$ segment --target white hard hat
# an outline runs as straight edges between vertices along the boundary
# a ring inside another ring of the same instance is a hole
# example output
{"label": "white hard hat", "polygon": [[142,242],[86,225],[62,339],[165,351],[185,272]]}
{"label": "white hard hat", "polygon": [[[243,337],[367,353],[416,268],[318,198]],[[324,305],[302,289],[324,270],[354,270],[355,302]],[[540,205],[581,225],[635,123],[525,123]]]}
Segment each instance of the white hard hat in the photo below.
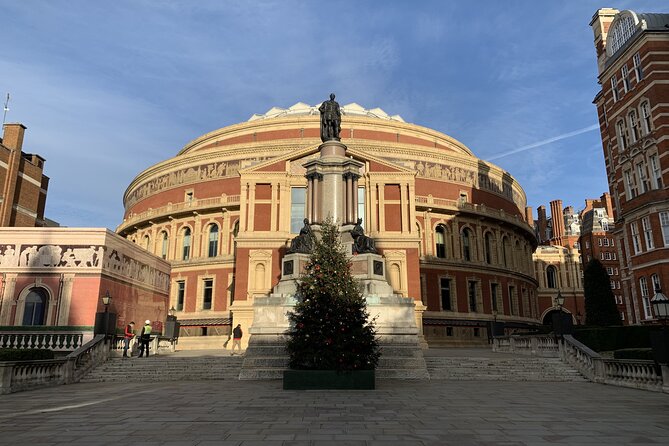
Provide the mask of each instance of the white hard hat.
{"label": "white hard hat", "polygon": [[146,320],[145,323],[146,324],[150,324],[151,321],[150,320]]}

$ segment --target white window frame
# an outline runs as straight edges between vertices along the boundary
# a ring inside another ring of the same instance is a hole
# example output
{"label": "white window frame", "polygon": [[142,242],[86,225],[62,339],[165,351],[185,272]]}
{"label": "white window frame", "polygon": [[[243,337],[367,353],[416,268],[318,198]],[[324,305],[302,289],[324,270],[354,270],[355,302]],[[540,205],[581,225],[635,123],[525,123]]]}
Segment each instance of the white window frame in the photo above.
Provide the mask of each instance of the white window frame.
{"label": "white window frame", "polygon": [[661,168],[659,163],[658,154],[654,154],[649,157],[650,165],[650,169],[652,173],[651,177],[653,189],[658,189],[662,187],[662,175]]}
{"label": "white window frame", "polygon": [[629,71],[627,65],[628,64],[626,64],[622,66],[621,71],[621,76],[623,83],[623,94],[627,93],[631,88],[630,80],[629,75]]}
{"label": "white window frame", "polygon": [[635,144],[640,138],[640,132],[639,123],[636,110],[631,110],[628,114],[628,123],[630,130],[630,144]]}
{"label": "white window frame", "polygon": [[632,238],[634,254],[638,254],[642,252],[640,236],[637,222],[633,222],[631,223],[630,224],[630,230]]}
{"label": "white window frame", "polygon": [[639,282],[644,313],[644,319],[651,319],[652,317],[650,298],[648,288],[647,281],[645,277],[640,277]]}
{"label": "white window frame", "polygon": [[614,103],[618,101],[620,97],[617,85],[617,79],[615,73],[611,78],[611,86],[613,97],[613,99]]}
{"label": "white window frame", "polygon": [[648,186],[645,163],[639,161],[636,165],[638,184],[639,182],[639,193],[641,194],[645,193],[649,190]]}
{"label": "white window frame", "polygon": [[637,195],[637,190],[636,185],[634,179],[632,170],[626,170],[624,173],[627,196],[628,201],[636,197]]}
{"label": "white window frame", "polygon": [[627,138],[625,124],[624,120],[619,120],[616,124],[616,128],[618,140],[619,150],[624,152],[627,148]]}
{"label": "white window frame", "polygon": [[654,249],[654,244],[652,231],[652,227],[650,221],[650,216],[646,216],[642,218],[642,228],[644,233],[644,237],[647,250]]}
{"label": "white window frame", "polygon": [[642,122],[644,133],[646,135],[650,133],[652,129],[652,122],[650,109],[650,105],[648,101],[645,101],[640,104]]}
{"label": "white window frame", "polygon": [[664,246],[669,246],[669,211],[663,211],[659,213],[659,217],[662,234],[663,238]]}
{"label": "white window frame", "polygon": [[634,71],[636,76],[636,80],[638,84],[642,79],[643,81],[643,69],[641,65],[641,61],[640,54],[637,52],[633,57]]}

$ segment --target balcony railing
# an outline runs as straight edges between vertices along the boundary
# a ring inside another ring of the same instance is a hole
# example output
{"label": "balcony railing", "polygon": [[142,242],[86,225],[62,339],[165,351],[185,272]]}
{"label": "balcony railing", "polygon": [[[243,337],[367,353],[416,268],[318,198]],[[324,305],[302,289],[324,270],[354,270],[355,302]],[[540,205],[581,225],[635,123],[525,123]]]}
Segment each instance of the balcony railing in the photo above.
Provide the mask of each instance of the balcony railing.
{"label": "balcony railing", "polygon": [[137,223],[150,219],[166,218],[166,217],[181,213],[186,213],[194,211],[200,211],[212,208],[230,206],[239,206],[240,200],[240,195],[223,195],[218,197],[198,199],[177,203],[168,203],[167,205],[147,210],[137,214],[130,214],[117,229],[118,232]]}
{"label": "balcony railing", "polygon": [[430,195],[426,196],[420,196],[416,195],[415,200],[416,206],[462,212],[466,212],[482,216],[490,217],[508,222],[521,227],[529,232],[534,233],[533,229],[522,218],[517,215],[510,214],[501,209],[492,208],[483,204],[476,204],[460,200],[455,200],[435,198]]}
{"label": "balcony railing", "polygon": [[60,331],[21,332],[13,331],[0,331],[0,348],[25,349],[46,349],[58,352],[69,351],[74,351],[93,338],[93,332],[84,332],[78,331],[74,332]]}

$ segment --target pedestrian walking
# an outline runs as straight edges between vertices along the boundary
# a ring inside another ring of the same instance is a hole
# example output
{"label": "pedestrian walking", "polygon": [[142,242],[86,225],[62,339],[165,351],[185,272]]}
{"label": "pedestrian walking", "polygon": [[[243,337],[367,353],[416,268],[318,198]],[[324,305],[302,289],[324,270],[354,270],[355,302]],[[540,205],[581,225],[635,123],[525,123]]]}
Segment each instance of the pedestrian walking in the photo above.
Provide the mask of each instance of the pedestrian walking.
{"label": "pedestrian walking", "polygon": [[126,325],[124,335],[124,340],[123,357],[126,358],[129,356],[128,353],[131,341],[135,335],[134,332],[134,325],[135,323],[131,321],[130,323]]}
{"label": "pedestrian walking", "polygon": [[231,355],[234,355],[235,347],[238,347],[239,352],[241,355],[241,339],[243,335],[243,332],[241,328],[241,324],[238,324],[233,330],[233,342],[232,351]]}
{"label": "pedestrian walking", "polygon": [[139,357],[142,357],[145,353],[147,358],[149,355],[149,344],[151,339],[151,335],[152,329],[151,322],[150,320],[146,320],[141,332],[140,337],[140,344]]}

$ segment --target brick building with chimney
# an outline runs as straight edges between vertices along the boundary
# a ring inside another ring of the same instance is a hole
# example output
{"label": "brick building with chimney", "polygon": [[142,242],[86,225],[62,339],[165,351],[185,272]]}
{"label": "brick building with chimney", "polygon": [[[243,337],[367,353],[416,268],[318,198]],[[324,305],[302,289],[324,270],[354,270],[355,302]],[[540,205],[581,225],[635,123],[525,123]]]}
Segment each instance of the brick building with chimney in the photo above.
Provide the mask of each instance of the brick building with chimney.
{"label": "brick building with chimney", "polygon": [[24,153],[22,149],[26,127],[18,123],[9,123],[3,125],[3,136],[0,143],[0,227],[32,227],[45,225],[44,214],[49,178],[43,174],[45,160],[40,155]]}
{"label": "brick building with chimney", "polygon": [[651,300],[657,290],[669,283],[669,70],[669,14],[643,13],[605,8],[597,11],[590,22],[593,32],[598,65],[598,79],[601,89],[593,101],[597,108],[609,188],[612,197],[617,256],[621,259],[620,281],[624,302],[630,310],[630,323],[647,323],[655,321]]}

